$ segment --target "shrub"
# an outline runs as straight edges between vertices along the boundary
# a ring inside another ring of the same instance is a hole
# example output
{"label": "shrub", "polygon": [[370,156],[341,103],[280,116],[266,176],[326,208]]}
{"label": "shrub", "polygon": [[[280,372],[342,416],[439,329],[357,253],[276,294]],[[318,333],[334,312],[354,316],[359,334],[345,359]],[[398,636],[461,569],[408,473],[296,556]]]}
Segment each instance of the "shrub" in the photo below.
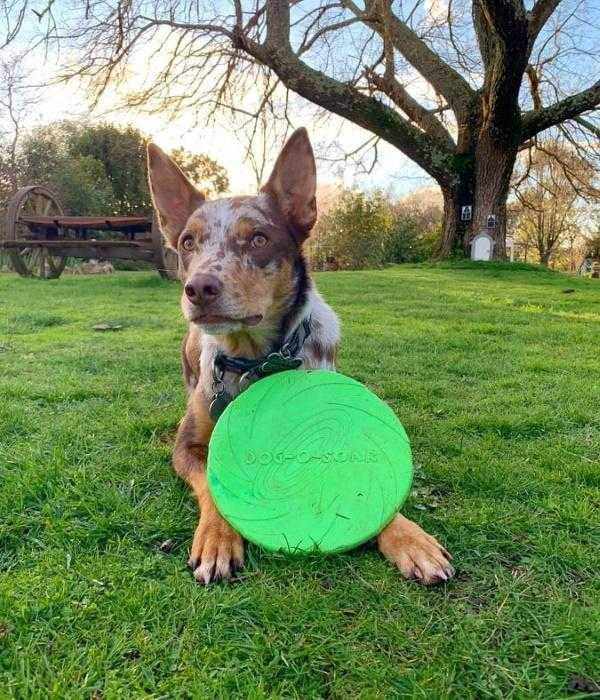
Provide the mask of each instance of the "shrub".
{"label": "shrub", "polygon": [[417,216],[404,215],[397,213],[394,220],[394,224],[384,240],[384,262],[389,263],[395,263],[418,262],[426,260],[432,257],[437,247],[441,233],[441,226],[437,225],[427,229]]}
{"label": "shrub", "polygon": [[341,194],[339,202],[320,218],[308,246],[308,252],[313,267],[317,269],[357,269],[377,267],[386,264],[423,261],[431,257],[438,243],[441,232],[441,210],[432,214],[431,208],[422,211],[413,206],[407,207],[392,202],[381,192],[368,193],[353,191],[346,191]]}
{"label": "shrub", "polygon": [[310,252],[311,261],[316,268],[325,269],[333,264],[337,267],[347,269],[355,269],[375,267],[383,263],[385,255],[385,240],[393,225],[393,215],[387,199],[379,192],[368,194],[361,192],[347,191],[342,193],[340,203],[319,220],[312,241]]}

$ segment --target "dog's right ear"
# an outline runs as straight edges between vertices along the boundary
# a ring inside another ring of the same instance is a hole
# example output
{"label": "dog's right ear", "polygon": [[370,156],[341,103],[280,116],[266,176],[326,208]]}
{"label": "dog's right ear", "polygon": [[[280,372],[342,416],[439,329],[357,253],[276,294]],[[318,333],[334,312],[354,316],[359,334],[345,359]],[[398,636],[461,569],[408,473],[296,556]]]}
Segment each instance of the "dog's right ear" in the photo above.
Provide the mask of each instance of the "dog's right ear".
{"label": "dog's right ear", "polygon": [[172,248],[176,249],[178,239],[192,213],[204,202],[205,198],[187,178],[176,164],[155,144],[149,143],[147,147],[149,187],[154,207],[158,216],[161,230],[167,242]]}

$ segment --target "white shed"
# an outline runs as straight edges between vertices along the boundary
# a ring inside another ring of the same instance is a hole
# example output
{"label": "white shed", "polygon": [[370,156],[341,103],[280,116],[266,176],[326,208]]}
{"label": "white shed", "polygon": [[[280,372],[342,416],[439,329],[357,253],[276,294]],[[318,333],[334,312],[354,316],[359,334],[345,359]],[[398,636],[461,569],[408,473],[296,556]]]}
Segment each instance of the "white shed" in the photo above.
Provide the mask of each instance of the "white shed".
{"label": "white shed", "polygon": [[474,236],[471,242],[471,259],[475,261],[487,261],[492,260],[495,241],[487,231],[483,230]]}

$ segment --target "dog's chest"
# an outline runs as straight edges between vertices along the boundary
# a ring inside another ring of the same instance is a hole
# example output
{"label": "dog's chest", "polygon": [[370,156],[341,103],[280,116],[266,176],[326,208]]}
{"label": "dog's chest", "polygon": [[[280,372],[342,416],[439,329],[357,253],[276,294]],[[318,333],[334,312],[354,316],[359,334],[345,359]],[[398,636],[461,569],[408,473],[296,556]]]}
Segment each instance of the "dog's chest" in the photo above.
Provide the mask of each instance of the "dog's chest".
{"label": "dog's chest", "polygon": [[[339,323],[336,315],[313,288],[309,294],[309,300],[305,309],[306,316],[311,318],[311,333],[303,342],[297,354],[302,361],[301,369],[325,369],[335,371],[335,349],[339,341]],[[216,394],[222,389],[228,399],[234,398],[249,385],[237,372],[226,372],[219,381],[214,372],[214,361],[217,354],[223,350],[214,336],[204,335],[198,339],[201,343],[200,364],[200,388],[208,406]]]}

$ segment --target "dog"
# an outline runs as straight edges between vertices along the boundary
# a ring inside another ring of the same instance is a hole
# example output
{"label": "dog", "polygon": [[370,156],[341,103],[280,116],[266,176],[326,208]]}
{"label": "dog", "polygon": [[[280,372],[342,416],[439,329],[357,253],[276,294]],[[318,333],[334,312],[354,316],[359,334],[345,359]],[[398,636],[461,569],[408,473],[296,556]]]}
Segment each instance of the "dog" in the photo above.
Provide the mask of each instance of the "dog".
{"label": "dog", "polygon": [[[308,272],[302,248],[316,221],[316,169],[312,147],[306,129],[296,130],[280,152],[269,179],[257,195],[206,200],[169,157],[154,144],[148,144],[148,172],[152,200],[166,244],[178,253],[180,274],[183,284],[181,309],[189,325],[182,347],[182,369],[188,396],[187,410],[178,428],[173,455],[174,470],[193,488],[201,511],[188,562],[195,579],[204,585],[233,578],[244,563],[244,541],[219,514],[208,490],[205,467],[210,436],[222,405],[241,391],[238,364],[262,358],[291,341],[308,322],[310,327],[296,350],[304,368],[334,369],[340,331],[337,316],[320,295]],[[449,580],[454,573],[449,552],[433,537],[399,513],[376,539],[379,550],[405,577],[427,585]]]}

